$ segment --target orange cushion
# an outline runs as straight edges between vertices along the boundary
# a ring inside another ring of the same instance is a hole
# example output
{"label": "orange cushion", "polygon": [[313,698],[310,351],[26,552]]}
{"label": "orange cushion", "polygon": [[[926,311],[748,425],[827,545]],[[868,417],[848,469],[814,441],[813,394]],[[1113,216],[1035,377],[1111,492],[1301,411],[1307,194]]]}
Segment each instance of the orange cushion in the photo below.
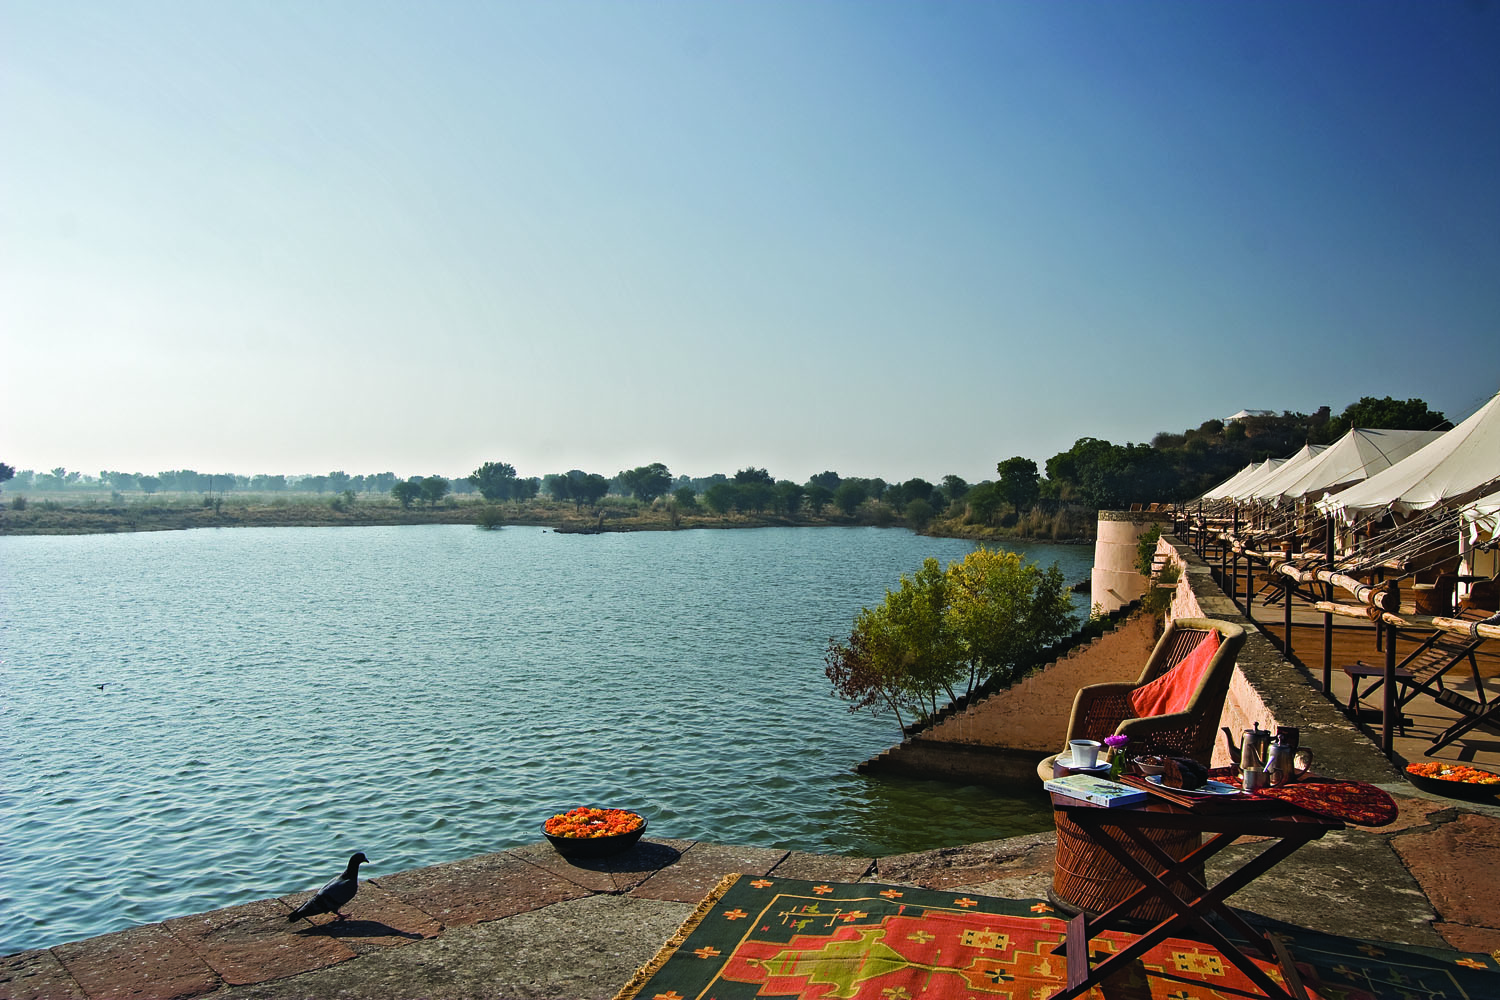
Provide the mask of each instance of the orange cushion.
{"label": "orange cushion", "polygon": [[1129,700],[1136,717],[1149,717],[1183,711],[1188,707],[1204,673],[1220,645],[1220,637],[1218,631],[1210,631],[1191,653],[1163,675],[1131,692]]}

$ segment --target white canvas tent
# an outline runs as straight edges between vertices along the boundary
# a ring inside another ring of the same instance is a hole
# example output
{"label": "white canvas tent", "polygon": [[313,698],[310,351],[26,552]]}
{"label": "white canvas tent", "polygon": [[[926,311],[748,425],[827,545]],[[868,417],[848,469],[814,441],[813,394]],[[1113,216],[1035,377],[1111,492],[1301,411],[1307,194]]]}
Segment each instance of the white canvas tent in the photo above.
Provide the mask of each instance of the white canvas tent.
{"label": "white canvas tent", "polygon": [[1339,516],[1349,523],[1388,511],[1407,514],[1464,499],[1500,479],[1500,393],[1459,425],[1401,461],[1342,492],[1326,496],[1317,505],[1322,512]]}
{"label": "white canvas tent", "polygon": [[1271,474],[1286,460],[1282,459],[1268,459],[1262,462],[1249,465],[1225,482],[1205,493],[1201,499],[1206,500],[1224,500],[1236,496]]}
{"label": "white canvas tent", "polygon": [[1500,535],[1500,492],[1496,492],[1465,506],[1461,512],[1461,518],[1468,529],[1470,542],[1474,543]]}
{"label": "white canvas tent", "polygon": [[1280,493],[1279,483],[1293,479],[1309,466],[1319,455],[1327,450],[1329,446],[1308,444],[1286,460],[1270,474],[1262,478],[1252,485],[1235,493],[1235,498],[1242,501],[1258,499],[1267,499]]}
{"label": "white canvas tent", "polygon": [[1380,472],[1441,437],[1445,432],[1354,428],[1301,468],[1280,470],[1255,491],[1255,497],[1270,502],[1273,506],[1307,497],[1318,497],[1324,493],[1352,485]]}

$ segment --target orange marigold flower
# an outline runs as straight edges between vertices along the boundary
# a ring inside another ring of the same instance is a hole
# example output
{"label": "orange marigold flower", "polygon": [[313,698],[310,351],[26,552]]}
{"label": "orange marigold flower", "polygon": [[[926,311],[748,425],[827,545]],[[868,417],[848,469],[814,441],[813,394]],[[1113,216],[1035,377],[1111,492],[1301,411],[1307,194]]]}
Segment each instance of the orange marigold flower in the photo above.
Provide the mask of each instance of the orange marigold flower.
{"label": "orange marigold flower", "polygon": [[544,823],[544,831],[553,836],[569,838],[594,838],[619,835],[632,832],[643,824],[642,816],[627,810],[578,807],[566,812],[554,815]]}
{"label": "orange marigold flower", "polygon": [[1500,783],[1500,775],[1464,765],[1432,761],[1408,763],[1406,769],[1409,773],[1423,777],[1469,784],[1495,785]]}

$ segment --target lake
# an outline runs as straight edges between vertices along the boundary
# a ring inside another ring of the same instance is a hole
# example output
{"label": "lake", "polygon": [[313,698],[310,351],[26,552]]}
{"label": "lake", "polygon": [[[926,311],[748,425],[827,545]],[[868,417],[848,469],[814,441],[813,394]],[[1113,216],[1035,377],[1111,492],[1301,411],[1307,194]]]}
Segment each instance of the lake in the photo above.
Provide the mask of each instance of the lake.
{"label": "lake", "polygon": [[[580,803],[634,808],[649,816],[651,836],[853,855],[888,855],[1050,828],[1044,798],[1007,798],[985,788],[861,777],[850,769],[900,739],[894,718],[849,713],[823,676],[823,649],[928,555],[947,563],[972,551],[972,543],[876,528],[787,528],[568,535],[531,527],[428,526],[376,528],[258,528],[0,539],[0,914],[0,955],[317,886],[361,849],[372,877],[534,842],[547,815]],[[1038,544],[1013,547],[1042,564],[1059,563],[1069,584],[1089,577],[1092,548]]]}

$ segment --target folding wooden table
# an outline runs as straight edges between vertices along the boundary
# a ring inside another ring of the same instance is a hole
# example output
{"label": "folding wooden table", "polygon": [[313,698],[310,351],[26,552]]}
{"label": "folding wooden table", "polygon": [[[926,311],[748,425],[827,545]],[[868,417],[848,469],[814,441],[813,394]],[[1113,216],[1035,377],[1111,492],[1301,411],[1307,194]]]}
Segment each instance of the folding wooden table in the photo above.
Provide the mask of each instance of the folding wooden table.
{"label": "folding wooden table", "polygon": [[[1066,943],[1068,986],[1054,995],[1052,1000],[1069,1000],[1088,991],[1168,937],[1187,937],[1212,945],[1272,1000],[1306,1000],[1306,993],[1290,957],[1280,942],[1254,930],[1223,901],[1246,886],[1306,844],[1344,826],[1341,821],[1301,812],[1279,803],[1260,800],[1207,801],[1190,809],[1158,798],[1133,806],[1106,808],[1053,793],[1052,802],[1142,883],[1139,889],[1096,917],[1084,912],[1069,920]],[[1090,969],[1089,939],[1121,925],[1126,914],[1150,896],[1161,900],[1171,913],[1122,950]],[[1241,837],[1266,837],[1272,844],[1211,887],[1193,873],[1194,867],[1224,850]],[[1207,835],[1203,845],[1177,861],[1145,836],[1150,830],[1179,830]],[[1233,940],[1206,918],[1216,914],[1229,928],[1279,965],[1290,991],[1273,981]],[[1131,843],[1156,863],[1148,867],[1129,852]]]}

